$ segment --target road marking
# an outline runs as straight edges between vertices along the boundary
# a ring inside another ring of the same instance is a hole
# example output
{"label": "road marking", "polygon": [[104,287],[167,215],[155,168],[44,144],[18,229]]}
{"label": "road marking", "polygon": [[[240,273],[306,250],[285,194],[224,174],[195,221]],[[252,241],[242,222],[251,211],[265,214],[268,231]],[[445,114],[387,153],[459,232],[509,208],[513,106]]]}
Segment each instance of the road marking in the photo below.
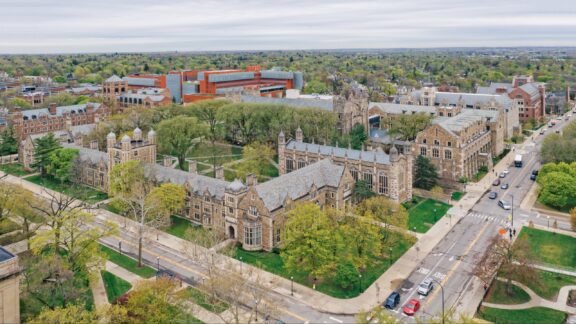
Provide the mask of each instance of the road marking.
{"label": "road marking", "polygon": [[339,319],[333,317],[329,317],[329,319],[335,321],[339,323],[343,323],[343,321]]}
{"label": "road marking", "polygon": [[440,272],[436,272],[433,276],[438,279],[441,280],[443,280],[446,276],[447,275]]}
{"label": "road marking", "polygon": [[454,261],[455,257],[453,256],[452,255],[449,259],[449,261]]}
{"label": "road marking", "polygon": [[430,272],[430,270],[426,268],[420,268],[416,271],[419,273],[426,275]]}
{"label": "road marking", "polygon": [[[448,270],[448,275],[444,277],[444,279],[440,282],[442,286],[446,283],[445,282],[456,272],[454,271],[462,262],[462,261],[476,243],[482,236],[482,235],[486,230],[488,227],[488,223],[486,223],[478,233],[474,240],[468,245],[461,258],[454,263],[452,267]],[[430,296],[425,303],[430,301],[433,300],[436,295],[440,290],[438,289],[439,290],[434,290]]]}

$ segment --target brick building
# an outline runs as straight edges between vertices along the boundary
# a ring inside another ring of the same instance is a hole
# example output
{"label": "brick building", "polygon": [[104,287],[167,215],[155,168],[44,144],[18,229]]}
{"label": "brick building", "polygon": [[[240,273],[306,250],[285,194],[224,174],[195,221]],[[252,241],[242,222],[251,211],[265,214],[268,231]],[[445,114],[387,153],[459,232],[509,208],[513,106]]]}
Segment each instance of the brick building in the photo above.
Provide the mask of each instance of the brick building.
{"label": "brick building", "polygon": [[5,323],[20,323],[20,295],[19,284],[20,280],[19,276],[22,270],[19,264],[18,257],[0,246],[0,322]]}
{"label": "brick building", "polygon": [[11,112],[8,116],[9,124],[13,125],[15,132],[20,139],[24,139],[29,135],[66,130],[73,126],[77,126],[97,123],[104,118],[110,115],[110,109],[105,105],[98,103],[88,103],[79,105],[65,106],[58,106],[54,103],[47,108],[28,110],[18,110]]}

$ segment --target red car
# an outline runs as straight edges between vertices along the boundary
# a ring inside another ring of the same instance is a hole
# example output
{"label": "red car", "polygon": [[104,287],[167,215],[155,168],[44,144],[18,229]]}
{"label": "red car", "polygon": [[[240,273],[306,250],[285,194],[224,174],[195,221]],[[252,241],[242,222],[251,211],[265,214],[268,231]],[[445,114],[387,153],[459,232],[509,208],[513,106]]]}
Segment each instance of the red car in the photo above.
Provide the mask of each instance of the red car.
{"label": "red car", "polygon": [[404,305],[403,310],[403,312],[407,315],[412,316],[419,310],[420,306],[420,304],[418,300],[416,299],[411,299],[408,303]]}

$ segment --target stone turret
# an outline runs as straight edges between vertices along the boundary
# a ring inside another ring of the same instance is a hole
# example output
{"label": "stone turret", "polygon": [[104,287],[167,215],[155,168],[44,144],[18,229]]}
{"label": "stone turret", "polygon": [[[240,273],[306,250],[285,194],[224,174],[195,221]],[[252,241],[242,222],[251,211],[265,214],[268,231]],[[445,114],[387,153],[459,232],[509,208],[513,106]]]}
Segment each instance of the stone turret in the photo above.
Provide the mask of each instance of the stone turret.
{"label": "stone turret", "polygon": [[302,129],[299,126],[298,129],[296,131],[296,141],[302,143],[304,138]]}
{"label": "stone turret", "polygon": [[124,135],[124,136],[121,140],[121,144],[123,152],[124,151],[129,151],[131,148],[131,140],[130,136],[126,135]]}
{"label": "stone turret", "polygon": [[137,127],[133,132],[133,139],[136,141],[142,141],[142,131],[141,129]]}
{"label": "stone turret", "polygon": [[148,133],[147,135],[149,144],[156,144],[156,133],[152,128]]}
{"label": "stone turret", "polygon": [[397,148],[393,145],[390,149],[389,153],[390,159],[391,162],[394,163],[398,161],[399,159],[399,154]]}
{"label": "stone turret", "polygon": [[107,147],[110,148],[114,147],[114,146],[116,143],[116,135],[112,132],[110,132],[107,136]]}

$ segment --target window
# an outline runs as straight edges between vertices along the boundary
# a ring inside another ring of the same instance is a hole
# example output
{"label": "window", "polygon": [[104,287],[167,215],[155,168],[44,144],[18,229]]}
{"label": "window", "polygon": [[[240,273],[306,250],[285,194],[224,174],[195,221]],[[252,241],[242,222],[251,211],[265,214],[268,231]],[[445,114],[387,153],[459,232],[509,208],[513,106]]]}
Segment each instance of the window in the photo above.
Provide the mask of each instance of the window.
{"label": "window", "polygon": [[228,208],[229,213],[233,214],[231,213],[233,213],[233,208],[231,207]]}
{"label": "window", "polygon": [[363,180],[366,182],[369,187],[372,187],[373,181],[373,177],[372,173],[368,172],[364,172],[363,176]]}
{"label": "window", "polygon": [[260,245],[261,243],[261,226],[257,225],[253,227],[249,226],[244,228],[244,243],[248,245]]}
{"label": "window", "polygon": [[232,197],[228,197],[228,199],[227,199],[229,203],[234,203],[234,198]]}
{"label": "window", "polygon": [[293,171],[294,169],[294,161],[291,159],[287,159],[286,162],[286,172],[288,173]]}
{"label": "window", "polygon": [[434,158],[438,158],[439,156],[439,150],[436,148],[435,147],[432,151],[432,154]]}
{"label": "window", "polygon": [[435,139],[434,141],[434,145],[440,145],[439,141]]}
{"label": "window", "polygon": [[452,159],[452,152],[449,150],[445,150],[445,159]]}
{"label": "window", "polygon": [[279,228],[277,228],[275,234],[275,242],[278,243],[281,241],[281,229]]}
{"label": "window", "polygon": [[205,198],[204,196],[204,201],[207,202],[211,201],[210,200],[210,199],[207,195]]}
{"label": "window", "polygon": [[449,147],[453,146],[452,145],[452,144],[449,140],[447,143],[448,148]]}
{"label": "window", "polygon": [[250,206],[249,209],[249,214],[252,216],[258,216],[258,212],[256,207],[254,206]]}
{"label": "window", "polygon": [[303,160],[298,160],[298,169],[304,168],[306,166],[306,162]]}
{"label": "window", "polygon": [[426,138],[425,140],[424,138],[422,141],[423,144],[426,144],[427,142]]}
{"label": "window", "polygon": [[420,150],[420,154],[421,156],[425,156],[427,155],[427,151],[426,147],[421,147]]}
{"label": "window", "polygon": [[351,170],[350,171],[352,176],[355,181],[358,181],[358,171],[354,169],[353,169]]}
{"label": "window", "polygon": [[388,194],[388,178],[386,175],[380,174],[379,177],[379,186],[378,190],[379,194]]}
{"label": "window", "polygon": [[200,214],[199,213],[195,213],[194,215],[194,219],[197,221],[201,220],[200,219]]}
{"label": "window", "polygon": [[452,117],[452,113],[450,112],[448,112],[448,117]]}
{"label": "window", "polygon": [[335,198],[335,193],[333,192],[331,192],[331,198]]}

